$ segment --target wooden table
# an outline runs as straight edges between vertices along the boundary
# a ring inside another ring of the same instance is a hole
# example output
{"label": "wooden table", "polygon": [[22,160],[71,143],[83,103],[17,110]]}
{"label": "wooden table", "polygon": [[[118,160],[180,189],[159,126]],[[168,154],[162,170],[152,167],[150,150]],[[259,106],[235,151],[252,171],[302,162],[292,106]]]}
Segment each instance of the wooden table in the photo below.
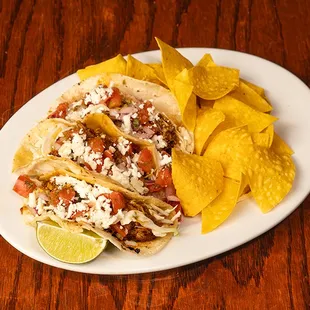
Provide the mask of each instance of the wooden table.
{"label": "wooden table", "polygon": [[[4,121],[16,110],[36,94],[60,79],[87,65],[96,63],[120,53],[124,54],[156,49],[154,35],[177,47],[216,47],[247,52],[270,60],[288,69],[310,86],[310,0],[154,0],[89,0],[81,1],[65,0],[61,1],[35,0],[20,1],[16,0],[0,0],[0,87],[1,101],[0,110]],[[254,309],[309,309],[310,301],[310,196],[304,203],[290,216],[274,229],[254,240],[232,251],[199,263],[163,272],[129,276],[100,276],[75,273],[53,268],[35,261],[21,254],[1,238],[0,243],[1,262],[0,267],[0,309]]]}

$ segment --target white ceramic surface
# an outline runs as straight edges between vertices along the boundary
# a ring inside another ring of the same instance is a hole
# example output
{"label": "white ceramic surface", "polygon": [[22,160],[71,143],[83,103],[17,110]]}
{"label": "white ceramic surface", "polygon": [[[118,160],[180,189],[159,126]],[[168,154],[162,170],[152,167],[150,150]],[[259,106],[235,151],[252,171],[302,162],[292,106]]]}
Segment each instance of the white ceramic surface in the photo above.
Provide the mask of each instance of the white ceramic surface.
{"label": "white ceramic surface", "polygon": [[[111,247],[95,260],[87,264],[81,265],[72,265],[59,262],[50,257],[42,250],[37,242],[34,229],[25,225],[20,214],[21,200],[11,189],[17,176],[11,174],[12,158],[22,138],[30,128],[34,126],[37,121],[44,117],[51,102],[63,92],[78,81],[78,76],[74,74],[54,84],[36,96],[26,104],[5,124],[0,133],[1,156],[0,167],[0,233],[10,244],[23,253],[41,262],[61,268],[81,272],[99,274],[126,274],[150,272],[168,269],[196,262],[224,252],[240,245],[262,234],[280,222],[299,206],[310,191],[310,162],[309,158],[310,146],[309,134],[310,130],[310,92],[307,86],[294,75],[277,65],[263,59],[247,54],[225,50],[201,48],[186,48],[179,51],[195,64],[205,53],[211,53],[216,63],[221,65],[239,68],[242,77],[263,87],[274,108],[273,114],[281,119],[275,125],[276,130],[296,152],[293,157],[297,168],[296,178],[292,190],[282,203],[268,214],[262,214],[254,202],[250,199],[238,204],[230,218],[216,230],[206,235],[200,235],[200,218],[186,219],[182,222],[179,236],[173,238],[169,244],[159,253],[151,257],[141,258],[122,253],[115,248]],[[152,51],[134,55],[143,62],[160,62],[160,51]]]}

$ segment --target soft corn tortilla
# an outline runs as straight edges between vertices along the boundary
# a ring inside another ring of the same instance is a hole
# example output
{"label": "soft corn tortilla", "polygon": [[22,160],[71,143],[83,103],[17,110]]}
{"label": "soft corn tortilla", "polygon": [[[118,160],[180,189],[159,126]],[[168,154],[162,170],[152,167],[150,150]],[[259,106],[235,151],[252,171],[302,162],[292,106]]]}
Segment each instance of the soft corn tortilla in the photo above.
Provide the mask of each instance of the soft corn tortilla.
{"label": "soft corn tortilla", "polygon": [[[164,210],[172,210],[172,206],[158,199],[148,196],[144,197],[125,189],[114,183],[110,182],[110,180],[102,176],[95,177],[87,172],[83,169],[69,160],[57,158],[57,157],[52,158],[42,158],[34,161],[24,172],[28,175],[42,180],[47,179],[55,175],[68,175],[80,180],[83,180],[90,184],[98,184],[111,190],[120,192],[128,199],[143,202],[149,205],[154,205]],[[169,241],[173,235],[173,233],[169,233],[163,237],[158,237],[152,241],[142,242],[131,242],[128,244],[124,241],[118,239],[108,232],[91,226],[90,224],[84,223],[77,223],[63,220],[56,215],[46,214],[39,216],[35,216],[27,206],[23,206],[21,210],[26,224],[36,226],[36,222],[50,219],[58,224],[63,228],[72,232],[81,233],[83,229],[90,230],[96,233],[100,236],[108,240],[118,248],[123,251],[137,254],[140,256],[152,255],[161,250]],[[171,218],[176,214],[174,210],[169,214],[169,218]],[[178,227],[178,222],[177,218],[174,222],[173,227]]]}
{"label": "soft corn tortilla", "polygon": [[52,105],[49,111],[49,114],[53,112],[60,103],[71,103],[82,99],[89,92],[99,84],[109,85],[111,83],[120,90],[123,96],[129,99],[148,100],[152,100],[152,103],[157,110],[165,115],[176,127],[180,142],[178,148],[185,152],[192,153],[194,148],[193,132],[186,130],[182,122],[182,117],[176,99],[169,90],[157,84],[132,78],[124,75],[111,73],[105,73],[103,74],[91,77],[73,86],[59,97]]}
{"label": "soft corn tortilla", "polygon": [[[61,119],[47,119],[42,121],[27,134],[22,141],[20,146],[15,155],[13,161],[13,172],[21,172],[34,160],[43,157],[48,156],[51,151],[53,146],[55,143],[58,136],[61,132],[66,131],[75,126],[75,124]],[[156,168],[159,168],[159,155],[154,145],[144,140],[137,139],[129,135],[124,135],[106,115],[97,113],[86,116],[84,120],[86,127],[97,130],[110,136],[116,138],[123,136],[130,141],[141,146],[141,148],[147,148],[152,152]]]}
{"label": "soft corn tortilla", "polygon": [[29,165],[32,161],[41,157],[49,154],[52,146],[60,132],[67,130],[74,126],[73,124],[64,120],[60,119],[54,120],[56,119],[48,119],[38,123],[35,127],[31,129],[23,139],[19,147],[14,156],[13,161],[13,165],[12,172],[17,172]]}

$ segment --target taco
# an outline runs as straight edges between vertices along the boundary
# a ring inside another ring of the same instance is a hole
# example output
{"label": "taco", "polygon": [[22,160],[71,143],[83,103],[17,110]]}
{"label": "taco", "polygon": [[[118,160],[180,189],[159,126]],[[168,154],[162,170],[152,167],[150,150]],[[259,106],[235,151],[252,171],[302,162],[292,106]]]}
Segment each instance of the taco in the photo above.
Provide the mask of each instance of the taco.
{"label": "taco", "polygon": [[33,162],[27,169],[24,174],[19,176],[12,190],[25,198],[21,211],[27,224],[34,225],[39,221],[52,220],[65,229],[75,232],[81,232],[85,230],[90,230],[109,241],[121,250],[142,255],[150,255],[155,253],[163,247],[177,231],[180,211],[176,212],[174,208],[162,201],[152,197],[143,197],[108,181],[105,177],[95,177],[70,161],[65,159],[53,158],[43,158]]}
{"label": "taco", "polygon": [[28,133],[22,142],[20,147],[15,155],[13,163],[13,171],[21,173],[35,159],[47,156],[53,156],[71,160],[76,164],[93,173],[105,176],[122,186],[141,195],[150,195],[165,201],[175,206],[179,205],[179,200],[176,196],[176,192],[172,181],[171,168],[171,155],[163,150],[157,151],[155,147],[152,143],[129,136],[125,138],[112,122],[106,123],[102,121],[103,114],[95,114],[86,116],[83,122],[71,123],[61,119],[48,119],[41,122]]}
{"label": "taco", "polygon": [[180,149],[185,152],[192,153],[194,148],[193,133],[187,130],[182,123],[181,116],[177,101],[170,91],[159,85],[145,81],[135,79],[119,74],[101,74],[87,79],[75,85],[56,100],[49,112],[48,118],[60,118],[70,121],[82,121],[86,115],[97,113],[105,114],[108,122],[110,119],[123,134],[150,141],[155,144],[157,149],[164,150],[170,149],[174,147]]}

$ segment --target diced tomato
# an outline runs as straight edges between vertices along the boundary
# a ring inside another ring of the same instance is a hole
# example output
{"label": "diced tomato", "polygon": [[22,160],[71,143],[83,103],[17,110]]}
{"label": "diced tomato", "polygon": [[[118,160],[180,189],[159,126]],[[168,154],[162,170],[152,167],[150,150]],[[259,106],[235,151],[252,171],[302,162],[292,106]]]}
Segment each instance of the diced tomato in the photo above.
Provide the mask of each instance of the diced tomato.
{"label": "diced tomato", "polygon": [[103,162],[99,163],[101,164],[97,164],[95,171],[96,169],[96,172],[101,173],[102,172]]}
{"label": "diced tomato", "polygon": [[172,184],[172,178],[171,169],[167,167],[164,167],[158,172],[157,177],[155,181],[155,183],[163,187],[166,187]]}
{"label": "diced tomato", "polygon": [[92,171],[92,170],[91,166],[87,163],[85,161],[84,165],[88,170]]}
{"label": "diced tomato", "polygon": [[116,214],[119,210],[124,209],[126,204],[124,196],[121,193],[117,192],[112,192],[109,199],[111,199],[112,207],[112,214]]}
{"label": "diced tomato", "polygon": [[73,137],[73,134],[78,134],[80,130],[79,128],[72,128],[74,129],[70,129],[64,132],[63,133],[63,137],[59,138],[60,139],[67,140]]}
{"label": "diced tomato", "polygon": [[35,190],[37,186],[35,184],[28,176],[24,175],[20,175],[17,180],[13,188],[14,191],[18,194],[26,198],[28,197],[30,193],[31,193]]}
{"label": "diced tomato", "polygon": [[104,159],[105,158],[109,158],[112,162],[113,160],[113,153],[111,151],[107,150],[105,150],[103,154]]}
{"label": "diced tomato", "polygon": [[85,211],[76,211],[76,213],[71,216],[71,219],[74,219],[78,217],[83,216],[83,213],[84,215]]}
{"label": "diced tomato", "polygon": [[143,149],[140,153],[138,160],[138,165],[141,170],[147,173],[151,172],[151,168],[152,169],[155,167],[154,164],[153,156],[150,150],[146,149]]}
{"label": "diced tomato", "polygon": [[138,111],[138,115],[140,124],[144,125],[145,124],[149,121],[149,118],[148,111],[144,109],[142,109]]}
{"label": "diced tomato", "polygon": [[149,190],[149,192],[154,193],[152,192],[157,192],[163,190],[163,188],[159,185],[155,183],[150,183],[152,184],[146,184],[146,185]]}
{"label": "diced tomato", "polygon": [[112,87],[113,91],[113,93],[111,97],[109,98],[108,102],[108,106],[111,110],[113,108],[120,107],[122,105],[120,92],[118,88],[114,87]]}
{"label": "diced tomato", "polygon": [[92,138],[87,141],[88,143],[88,144],[92,150],[92,151],[97,152],[98,152],[102,153],[104,150],[104,142],[102,138],[98,137],[93,137],[95,138]]}
{"label": "diced tomato", "polygon": [[153,106],[152,105],[150,102],[146,102],[145,104],[144,102],[144,106],[143,109],[139,110],[138,112],[138,116],[140,124],[146,124],[149,120],[149,114],[147,109]]}
{"label": "diced tomato", "polygon": [[123,225],[122,227],[119,223],[116,224],[114,224],[110,226],[112,230],[119,234],[122,238],[126,237],[126,236],[128,233],[127,227],[126,229]]}
{"label": "diced tomato", "polygon": [[69,206],[70,204],[70,202],[72,202],[74,198],[76,193],[74,189],[72,187],[68,187],[60,190],[58,194],[60,199],[62,200],[65,206]]}
{"label": "diced tomato", "polygon": [[48,118],[62,118],[64,119],[67,115],[68,105],[70,104],[66,103],[60,103],[57,107],[55,111],[48,116]]}

